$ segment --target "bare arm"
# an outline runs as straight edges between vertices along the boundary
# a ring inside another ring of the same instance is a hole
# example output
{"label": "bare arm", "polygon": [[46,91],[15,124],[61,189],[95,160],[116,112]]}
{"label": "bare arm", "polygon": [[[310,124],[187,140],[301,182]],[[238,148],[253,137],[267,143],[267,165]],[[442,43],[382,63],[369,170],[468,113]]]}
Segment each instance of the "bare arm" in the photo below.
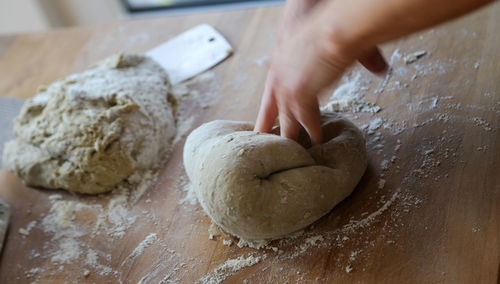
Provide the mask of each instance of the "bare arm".
{"label": "bare arm", "polygon": [[337,45],[346,53],[353,55],[353,51],[361,53],[371,47],[446,21],[465,14],[493,1],[489,0],[384,0],[341,0],[322,3],[311,16],[311,18],[318,17],[317,21],[323,29],[325,36],[332,44]]}
{"label": "bare arm", "polygon": [[[457,17],[493,1],[490,0],[324,0],[307,6],[306,12],[295,18],[289,15],[285,15],[284,25],[289,25],[286,19],[293,19],[293,32],[283,33],[278,40],[273,54],[255,130],[262,132],[270,132],[275,118],[279,117],[283,137],[296,139],[301,124],[306,129],[314,142],[321,143],[321,130],[319,124],[319,110],[317,94],[338,78],[350,64],[357,60],[370,70],[376,72],[384,70],[386,66],[377,49],[376,45],[445,21]],[[288,0],[285,13],[299,11],[292,7],[300,7],[295,0]]]}

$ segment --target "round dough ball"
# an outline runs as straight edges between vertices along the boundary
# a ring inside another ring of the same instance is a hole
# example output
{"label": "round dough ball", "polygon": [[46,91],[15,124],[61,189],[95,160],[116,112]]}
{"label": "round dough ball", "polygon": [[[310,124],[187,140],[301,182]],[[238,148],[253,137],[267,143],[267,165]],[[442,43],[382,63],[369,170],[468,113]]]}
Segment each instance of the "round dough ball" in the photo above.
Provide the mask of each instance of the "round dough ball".
{"label": "round dough ball", "polygon": [[251,131],[254,127],[250,123],[230,121],[215,121],[204,124],[192,132],[187,139],[184,150],[184,164],[200,204],[215,223],[230,234],[249,240],[274,239],[304,228],[326,214],[353,191],[367,167],[367,157],[363,135],[355,125],[336,113],[322,114],[323,144],[311,146],[306,134],[302,133],[300,139],[301,143],[272,134],[264,134]]}
{"label": "round dough ball", "polygon": [[49,188],[60,188],[79,193],[95,194],[110,191],[119,183],[135,172],[157,166],[165,156],[175,132],[175,123],[172,107],[167,98],[169,88],[168,77],[165,71],[151,59],[140,55],[119,54],[106,59],[83,73],[71,75],[44,88],[40,88],[36,96],[25,103],[15,121],[14,131],[17,139],[6,143],[3,157],[4,163],[28,185]]}

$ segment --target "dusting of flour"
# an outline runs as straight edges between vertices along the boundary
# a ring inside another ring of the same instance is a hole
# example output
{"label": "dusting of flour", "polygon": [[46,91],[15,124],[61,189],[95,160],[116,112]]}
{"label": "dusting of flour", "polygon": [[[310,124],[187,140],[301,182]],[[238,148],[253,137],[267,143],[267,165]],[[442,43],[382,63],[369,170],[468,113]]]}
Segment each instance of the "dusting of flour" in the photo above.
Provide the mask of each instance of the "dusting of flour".
{"label": "dusting of flour", "polygon": [[369,89],[363,84],[362,78],[360,73],[357,73],[354,77],[338,87],[333,93],[327,104],[320,109],[324,111],[337,112],[362,112],[375,113],[379,112],[381,108],[375,104],[365,100],[364,92]]}
{"label": "dusting of flour", "polygon": [[227,260],[216,268],[214,270],[197,281],[197,283],[212,284],[216,284],[220,283],[226,279],[230,274],[226,274],[229,272],[236,272],[246,267],[252,266],[260,262],[264,257],[249,255],[247,258],[242,255],[237,258]]}

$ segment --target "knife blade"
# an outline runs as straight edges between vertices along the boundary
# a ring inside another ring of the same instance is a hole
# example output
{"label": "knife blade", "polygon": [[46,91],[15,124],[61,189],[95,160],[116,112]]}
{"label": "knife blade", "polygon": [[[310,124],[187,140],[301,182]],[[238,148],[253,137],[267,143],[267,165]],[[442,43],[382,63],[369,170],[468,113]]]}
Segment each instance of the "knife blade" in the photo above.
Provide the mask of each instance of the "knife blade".
{"label": "knife blade", "polygon": [[167,71],[171,84],[175,85],[196,75],[214,66],[232,54],[233,50],[231,46],[224,37],[208,24],[201,24],[189,30],[170,39],[166,42],[145,53],[156,61]]}

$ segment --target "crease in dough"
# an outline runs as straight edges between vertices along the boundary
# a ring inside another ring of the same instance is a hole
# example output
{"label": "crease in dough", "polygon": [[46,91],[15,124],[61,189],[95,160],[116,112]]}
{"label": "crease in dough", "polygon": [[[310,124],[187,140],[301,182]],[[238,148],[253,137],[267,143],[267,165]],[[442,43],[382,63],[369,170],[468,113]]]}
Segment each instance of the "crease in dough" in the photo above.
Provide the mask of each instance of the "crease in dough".
{"label": "crease in dough", "polygon": [[348,120],[335,113],[322,113],[323,144],[312,146],[305,132],[298,139],[300,143],[278,136],[280,130],[276,128],[274,134],[265,134],[252,131],[253,127],[252,123],[218,120],[203,124],[188,136],[184,149],[184,165],[197,197],[204,210],[218,226],[228,233],[246,240],[260,240],[280,238],[304,228],[328,213],[336,205],[352,192],[366,170],[367,164],[367,157],[364,138],[360,130]]}

